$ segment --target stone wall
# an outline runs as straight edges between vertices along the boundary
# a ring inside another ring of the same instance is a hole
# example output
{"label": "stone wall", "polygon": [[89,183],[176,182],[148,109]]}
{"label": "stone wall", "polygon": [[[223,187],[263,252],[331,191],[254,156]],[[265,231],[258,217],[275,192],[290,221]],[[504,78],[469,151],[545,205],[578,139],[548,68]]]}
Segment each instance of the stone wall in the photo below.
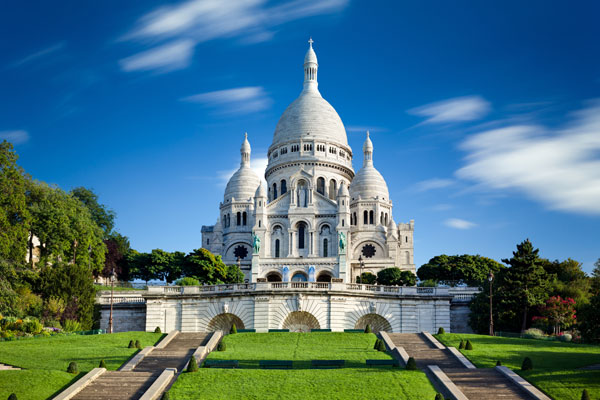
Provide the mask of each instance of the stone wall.
{"label": "stone wall", "polygon": [[[139,302],[141,303],[117,304],[119,303],[113,305],[113,332],[142,331],[146,331],[146,304]],[[101,310],[100,329],[108,330],[109,317],[110,313],[110,305],[103,304]],[[155,327],[151,329],[153,331]]]}

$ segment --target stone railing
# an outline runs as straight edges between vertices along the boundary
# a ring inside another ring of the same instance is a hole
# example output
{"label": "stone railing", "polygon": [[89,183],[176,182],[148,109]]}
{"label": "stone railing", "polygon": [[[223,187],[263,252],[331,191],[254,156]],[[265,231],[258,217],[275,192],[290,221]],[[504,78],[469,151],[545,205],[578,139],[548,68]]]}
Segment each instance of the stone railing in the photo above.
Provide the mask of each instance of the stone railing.
{"label": "stone railing", "polygon": [[448,290],[449,294],[453,296],[453,302],[470,302],[476,294],[477,295],[480,291],[480,289],[475,287],[449,287]]}
{"label": "stone railing", "polygon": [[[119,295],[113,296],[112,300],[113,304],[126,304],[145,303],[145,300],[143,296],[144,292],[140,291],[134,295],[127,295],[129,296]],[[104,293],[100,296],[98,296],[97,301],[100,304],[110,304],[111,300],[110,291],[108,294]]]}

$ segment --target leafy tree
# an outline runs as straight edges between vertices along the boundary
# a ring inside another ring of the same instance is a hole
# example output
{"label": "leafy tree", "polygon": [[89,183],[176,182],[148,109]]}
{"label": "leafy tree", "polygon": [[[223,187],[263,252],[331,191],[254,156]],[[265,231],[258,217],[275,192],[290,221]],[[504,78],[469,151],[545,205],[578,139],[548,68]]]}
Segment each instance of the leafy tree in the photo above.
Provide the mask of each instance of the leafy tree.
{"label": "leafy tree", "polygon": [[216,256],[206,249],[200,248],[193,251],[187,255],[186,255],[183,267],[183,271],[185,276],[196,278],[200,282],[206,284],[219,284],[224,283],[227,279],[227,267],[221,259],[221,256]]}
{"label": "leafy tree", "polygon": [[27,207],[25,192],[27,179],[24,172],[17,164],[18,155],[13,151],[13,145],[4,140],[0,145],[0,260],[5,260],[15,262],[19,262],[25,258],[29,232],[30,216]]}
{"label": "leafy tree", "polygon": [[549,283],[548,294],[551,296],[559,296],[563,298],[571,298],[576,302],[577,308],[589,302],[592,281],[587,276],[583,270],[581,263],[569,258],[564,261],[552,261],[544,260],[543,266],[549,278],[550,284]]}
{"label": "leafy tree", "polygon": [[370,272],[363,272],[361,275],[356,278],[356,282],[358,283],[362,283],[366,284],[373,285],[376,283],[377,279],[376,275],[375,275]]}
{"label": "leafy tree", "polygon": [[381,285],[394,286],[414,286],[416,283],[416,277],[412,272],[408,271],[404,271],[396,267],[388,268],[382,270],[377,273],[377,283]]}
{"label": "leafy tree", "polygon": [[581,308],[578,314],[580,322],[578,326],[585,340],[591,342],[600,343],[600,294],[597,294],[590,299],[590,303]]}
{"label": "leafy tree", "polygon": [[598,259],[595,263],[594,265],[595,267],[592,273],[591,282],[591,291],[593,295],[600,295],[600,259]]}
{"label": "leafy tree", "polygon": [[104,239],[108,239],[113,231],[116,213],[98,202],[98,195],[91,190],[84,187],[78,187],[69,192],[73,197],[78,199],[90,212],[92,218],[96,223],[104,232]]}
{"label": "leafy tree", "polygon": [[200,283],[197,279],[190,277],[184,277],[179,279],[174,283],[178,286],[196,286],[200,285]]}
{"label": "leafy tree", "polygon": [[238,265],[234,264],[227,266],[226,277],[226,283],[243,283],[245,275]]}
{"label": "leafy tree", "polygon": [[124,281],[129,281],[131,278],[125,257],[130,249],[129,239],[121,234],[114,232],[109,239],[105,239],[104,243],[107,249],[104,267],[100,274],[104,277],[111,277],[113,269],[118,279]]}
{"label": "leafy tree", "polygon": [[511,266],[504,275],[504,284],[503,289],[506,295],[515,299],[517,304],[522,312],[522,318],[521,331],[526,331],[528,320],[528,311],[532,307],[542,304],[547,297],[548,277],[546,272],[543,267],[543,263],[538,254],[540,249],[534,249],[531,242],[528,239],[517,245],[517,251],[513,253],[513,257],[509,259],[503,259],[502,261]]}
{"label": "leafy tree", "polygon": [[432,280],[444,285],[455,286],[459,285],[480,286],[486,281],[490,270],[495,274],[505,267],[501,264],[492,259],[478,255],[459,255],[449,256],[444,254],[431,258],[428,263],[424,264],[418,269],[417,274],[421,281]]}
{"label": "leafy tree", "polygon": [[131,278],[144,280],[146,284],[151,280],[159,279],[158,272],[153,269],[149,253],[141,253],[137,251],[132,249],[126,254],[124,259]]}
{"label": "leafy tree", "polygon": [[553,328],[554,335],[558,335],[562,330],[571,326],[576,322],[575,301],[570,298],[563,299],[559,296],[553,296],[546,300],[546,305],[541,310],[541,314]]}

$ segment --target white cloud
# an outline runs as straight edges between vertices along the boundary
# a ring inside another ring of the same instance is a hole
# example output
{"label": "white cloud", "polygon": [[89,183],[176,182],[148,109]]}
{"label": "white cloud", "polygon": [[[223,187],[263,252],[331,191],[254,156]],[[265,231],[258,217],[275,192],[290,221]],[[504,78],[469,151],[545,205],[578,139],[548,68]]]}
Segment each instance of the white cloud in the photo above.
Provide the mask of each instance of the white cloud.
{"label": "white cloud", "polygon": [[11,67],[15,68],[20,66],[48,56],[54,53],[59,51],[65,47],[66,43],[64,42],[59,42],[54,44],[36,52],[29,55],[13,63]]}
{"label": "white cloud", "polygon": [[480,119],[486,115],[491,109],[489,102],[479,96],[464,96],[428,104],[409,110],[407,113],[428,118],[422,123],[445,123],[471,121]]}
{"label": "white cloud", "polygon": [[418,182],[415,186],[415,190],[420,192],[443,188],[448,187],[454,184],[456,182],[452,179],[446,179],[434,178]]}
{"label": "white cloud", "polygon": [[388,129],[383,127],[374,126],[370,126],[350,125],[345,127],[347,132],[359,132],[366,133],[366,131],[375,132],[384,132],[388,131]]}
{"label": "white cloud", "polygon": [[470,229],[477,226],[478,225],[474,223],[469,221],[457,218],[451,218],[444,221],[444,225],[445,225],[452,228],[464,230]]}
{"label": "white cloud", "polygon": [[[268,157],[255,157],[251,159],[250,164],[251,168],[261,180],[263,184],[266,188],[266,182],[264,178],[265,171],[268,163]],[[236,168],[224,171],[219,171],[218,175],[220,179],[220,186],[225,187],[229,180],[232,176],[239,168],[239,166]]]}
{"label": "white cloud", "polygon": [[470,137],[462,143],[462,148],[468,152],[465,165],[456,172],[457,177],[474,181],[488,188],[500,190],[513,189],[521,192],[551,209],[588,214],[600,214],[600,100],[594,100],[582,109],[573,114],[573,121],[565,128],[552,130],[533,124],[512,125],[479,133]]}
{"label": "white cloud", "polygon": [[159,72],[165,72],[185,68],[190,64],[194,45],[193,41],[189,40],[178,40],[146,51],[121,60],[121,67],[124,71],[145,70],[153,70]]}
{"label": "white cloud", "polygon": [[[271,40],[274,34],[273,28],[282,24],[302,18],[339,11],[345,7],[349,0],[294,0],[278,6],[268,7],[265,0],[237,0],[233,1],[211,0],[189,0],[175,5],[163,6],[141,17],[137,22],[133,30],[120,39],[125,40],[134,40],[146,43],[155,43],[167,40],[186,40],[192,43],[191,52],[196,44],[220,38],[234,38],[245,44],[256,43]],[[169,68],[165,68],[166,61],[157,68],[160,72],[184,68],[189,64],[177,63]],[[122,61],[121,65],[124,71],[147,70],[147,65],[137,69],[135,64],[129,64],[129,69]]]}
{"label": "white cloud", "polygon": [[453,208],[453,207],[451,204],[443,203],[440,204],[434,205],[434,206],[430,208],[434,211],[439,211],[439,212],[443,211],[447,211]]}
{"label": "white cloud", "polygon": [[10,142],[14,145],[23,144],[29,140],[29,135],[27,131],[23,130],[13,130],[11,131],[0,131],[0,140],[6,140]]}
{"label": "white cloud", "polygon": [[272,101],[262,87],[241,87],[198,94],[182,98],[181,101],[199,103],[205,106],[215,108],[219,112],[225,114],[242,114],[256,112],[266,109],[271,105]]}

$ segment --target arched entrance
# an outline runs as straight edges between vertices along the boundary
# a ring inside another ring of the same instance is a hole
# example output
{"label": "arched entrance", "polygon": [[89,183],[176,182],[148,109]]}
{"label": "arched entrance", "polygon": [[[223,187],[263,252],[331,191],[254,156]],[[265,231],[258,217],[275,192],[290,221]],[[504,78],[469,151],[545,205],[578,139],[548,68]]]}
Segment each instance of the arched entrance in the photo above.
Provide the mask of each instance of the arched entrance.
{"label": "arched entrance", "polygon": [[355,325],[354,329],[365,329],[367,325],[371,326],[372,331],[376,333],[382,331],[390,332],[392,331],[390,323],[383,317],[377,314],[370,313],[362,316],[358,320]]}
{"label": "arched entrance", "polygon": [[229,333],[233,324],[235,323],[237,329],[245,329],[245,326],[242,320],[237,316],[233,314],[229,313],[223,313],[214,317],[210,322],[208,326],[208,331],[212,332],[220,330],[226,332],[224,333]]}
{"label": "arched entrance", "polygon": [[319,282],[331,282],[332,277],[330,273],[324,271],[319,274],[316,281]]}
{"label": "arched entrance", "polygon": [[281,274],[280,274],[277,272],[269,272],[266,276],[267,281],[270,282],[281,282],[282,280]]}
{"label": "arched entrance", "polygon": [[288,329],[292,332],[309,332],[313,329],[320,329],[320,325],[317,319],[311,314],[307,312],[299,311],[294,311],[289,314],[283,323],[282,329]]}
{"label": "arched entrance", "polygon": [[304,282],[308,281],[308,279],[307,275],[303,272],[295,272],[292,277],[291,280],[293,282]]}

